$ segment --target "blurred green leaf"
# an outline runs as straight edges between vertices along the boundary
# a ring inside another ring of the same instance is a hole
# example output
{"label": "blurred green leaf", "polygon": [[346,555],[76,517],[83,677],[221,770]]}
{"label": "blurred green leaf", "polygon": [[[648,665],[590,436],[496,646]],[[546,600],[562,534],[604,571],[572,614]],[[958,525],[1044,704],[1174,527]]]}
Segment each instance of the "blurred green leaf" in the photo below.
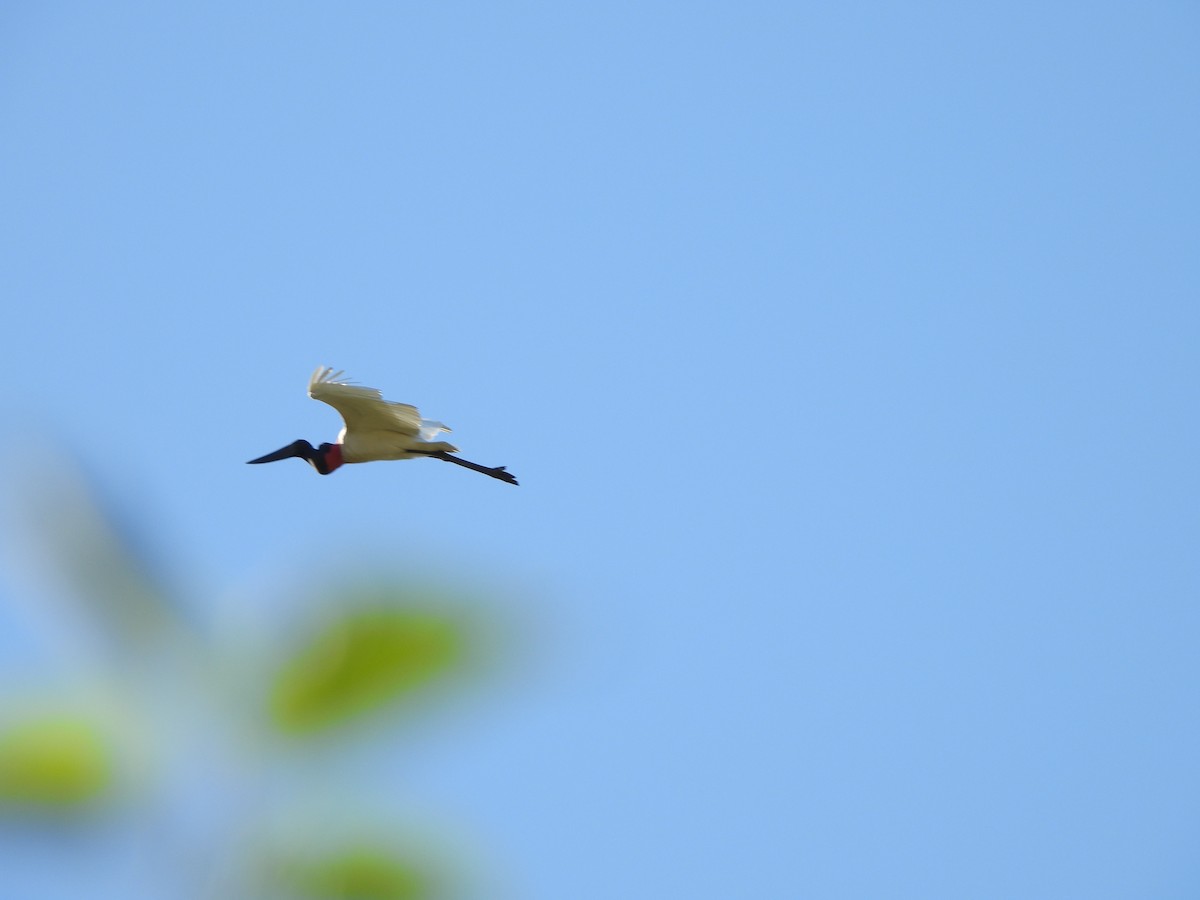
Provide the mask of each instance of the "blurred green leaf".
{"label": "blurred green leaf", "polygon": [[80,806],[96,799],[108,788],[113,778],[110,755],[98,730],[87,722],[69,718],[44,718],[17,725],[0,735],[0,802],[9,805],[55,807],[60,808]]}
{"label": "blurred green leaf", "polygon": [[167,637],[178,634],[186,624],[159,569],[153,563],[148,544],[129,523],[135,520],[112,495],[105,494],[82,469],[49,453],[28,484],[24,501],[29,534],[45,554],[53,572],[117,651],[117,658],[126,661],[161,649]]}
{"label": "blurred green leaf", "polygon": [[271,703],[274,721],[286,732],[301,733],[321,729],[382,706],[407,695],[456,667],[464,655],[465,639],[462,625],[447,615],[424,611],[379,608],[351,612],[319,634],[284,667],[275,682]]}
{"label": "blurred green leaf", "polygon": [[287,886],[304,897],[326,899],[341,898],[357,900],[430,900],[435,896],[432,884],[428,876],[409,863],[372,848],[358,848],[316,861],[299,861],[284,868]]}

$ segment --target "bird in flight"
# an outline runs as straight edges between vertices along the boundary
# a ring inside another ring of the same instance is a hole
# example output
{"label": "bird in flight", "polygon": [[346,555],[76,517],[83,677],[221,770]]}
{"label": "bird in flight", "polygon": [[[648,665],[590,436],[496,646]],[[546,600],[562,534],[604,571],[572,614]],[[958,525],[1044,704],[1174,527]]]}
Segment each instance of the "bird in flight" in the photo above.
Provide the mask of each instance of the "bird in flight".
{"label": "bird in flight", "polygon": [[450,455],[458,449],[448,442],[431,440],[439,434],[451,430],[442,423],[421,418],[416,407],[408,404],[386,401],[379,390],[349,383],[341,377],[345,374],[327,367],[318,367],[309,381],[308,396],[333,406],[343,418],[344,426],[335,443],[324,443],[315,448],[306,440],[298,440],[274,452],[249,461],[249,464],[261,464],[289,458],[300,458],[312,465],[321,475],[328,475],[344,464],[384,460],[398,460],[425,457],[443,460],[490,476],[514,485],[519,483],[504,467],[487,467]]}

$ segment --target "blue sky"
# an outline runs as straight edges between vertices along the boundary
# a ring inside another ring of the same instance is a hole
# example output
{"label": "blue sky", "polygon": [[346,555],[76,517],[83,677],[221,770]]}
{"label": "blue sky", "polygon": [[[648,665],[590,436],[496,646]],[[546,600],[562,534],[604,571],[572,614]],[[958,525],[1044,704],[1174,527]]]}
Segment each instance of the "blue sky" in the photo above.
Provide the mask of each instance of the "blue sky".
{"label": "blue sky", "polygon": [[[1,402],[9,486],[21,479],[48,433],[73,450],[141,518],[202,609],[324,565],[380,564],[498,591],[535,627],[529,678],[450,735],[425,734],[394,778],[501,866],[497,879],[523,898],[698,897],[1195,897],[1200,885],[1195,849],[1200,820],[1198,457],[1200,18],[1193,4],[433,4],[112,4],[12,4],[0,16],[0,268],[10,389]],[[297,464],[242,464],[293,439],[332,440],[341,423],[303,391],[314,366],[328,363],[450,425],[465,458],[512,469],[520,489],[424,461],[347,468],[324,480]],[[0,649],[33,670],[61,668],[65,660],[11,637]],[[35,635],[9,605],[10,634]]]}

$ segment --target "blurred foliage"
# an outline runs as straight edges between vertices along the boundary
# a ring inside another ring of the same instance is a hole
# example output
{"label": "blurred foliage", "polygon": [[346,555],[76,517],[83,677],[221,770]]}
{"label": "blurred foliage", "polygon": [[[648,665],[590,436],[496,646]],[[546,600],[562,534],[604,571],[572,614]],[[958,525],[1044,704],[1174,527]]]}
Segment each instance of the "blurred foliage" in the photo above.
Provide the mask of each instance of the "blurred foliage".
{"label": "blurred foliage", "polygon": [[274,721],[288,733],[302,733],[325,728],[403,697],[453,668],[462,660],[465,644],[462,626],[444,613],[397,608],[375,608],[350,611],[316,636],[284,668],[275,681],[271,704]]}
{"label": "blurred foliage", "polygon": [[113,503],[102,497],[83,472],[64,462],[51,479],[37,479],[23,485],[30,535],[51,555],[55,579],[83,601],[78,610],[93,629],[110,643],[119,662],[127,662],[162,649],[166,642],[179,635],[181,606],[149,560],[146,545],[134,539],[136,531]]}
{"label": "blurred foliage", "polygon": [[0,803],[19,807],[40,806],[51,808],[77,807],[95,800],[110,786],[112,779],[111,758],[99,730],[89,723],[78,719],[54,717],[37,719],[11,727],[0,736]]}
{"label": "blurred foliage", "polygon": [[[154,567],[117,510],[93,489],[88,479],[64,462],[22,485],[26,500],[17,534],[31,541],[26,556],[40,561],[67,607],[52,625],[99,638],[95,645],[110,650],[84,666],[88,697],[101,698],[89,717],[35,715],[0,734],[0,808],[76,817],[115,790],[117,770],[122,773],[120,803],[105,804],[105,822],[144,822],[147,845],[178,847],[178,896],[195,896],[188,870],[208,859],[245,853],[246,863],[231,864],[229,889],[219,895],[426,900],[446,896],[449,868],[422,856],[419,866],[404,858],[414,845],[407,841],[398,853],[368,843],[390,827],[372,829],[347,849],[338,835],[357,821],[350,798],[340,797],[333,814],[302,815],[288,820],[320,849],[307,852],[290,840],[270,851],[254,849],[275,815],[276,794],[243,790],[281,776],[294,781],[281,792],[288,801],[327,789],[310,756],[291,753],[294,747],[319,735],[353,736],[347,725],[371,716],[384,717],[454,676],[475,673],[492,625],[476,602],[467,606],[387,577],[368,587],[334,583],[316,595],[311,626],[296,638],[271,627],[257,631],[243,619],[231,619],[232,631],[185,613],[188,606]],[[197,809],[178,807],[180,796],[192,803],[224,804],[199,842],[191,830]],[[319,766],[338,765],[337,744],[324,743]],[[379,773],[368,773],[366,791],[378,792]],[[288,741],[267,740],[265,729],[284,733]],[[265,603],[258,611],[268,621],[273,614]],[[274,867],[269,859],[295,860]],[[30,608],[45,609],[38,597]]]}
{"label": "blurred foliage", "polygon": [[376,848],[360,847],[321,859],[300,861],[285,867],[282,880],[302,897],[326,900],[336,898],[348,900],[432,900],[436,895],[430,878],[411,863],[399,860]]}

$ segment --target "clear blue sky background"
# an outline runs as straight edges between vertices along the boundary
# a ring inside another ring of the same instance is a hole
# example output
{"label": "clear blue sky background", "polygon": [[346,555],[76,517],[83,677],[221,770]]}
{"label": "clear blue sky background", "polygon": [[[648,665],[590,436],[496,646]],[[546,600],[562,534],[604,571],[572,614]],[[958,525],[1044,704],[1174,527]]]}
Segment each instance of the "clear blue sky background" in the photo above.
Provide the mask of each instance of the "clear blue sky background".
{"label": "clear blue sky background", "polygon": [[[162,553],[189,573],[199,602],[335,560],[380,559],[462,583],[493,584],[535,621],[535,676],[450,741],[428,733],[395,780],[484,851],[514,895],[541,900],[629,897],[1188,898],[1200,895],[1200,653],[1200,431],[1196,423],[1200,336],[1200,11],[1188,2],[1023,4],[567,3],[166,4],[8,4],[0,15],[0,279],[7,388],[1,401],[7,480],[20,480],[37,434],[56,433],[150,524]],[[424,461],[349,467],[324,480],[297,463],[248,468],[243,461],[297,438],[332,440],[341,423],[303,391],[311,369],[326,362],[452,425],[464,457],[512,468],[520,488]],[[9,626],[3,653],[39,659]]]}

